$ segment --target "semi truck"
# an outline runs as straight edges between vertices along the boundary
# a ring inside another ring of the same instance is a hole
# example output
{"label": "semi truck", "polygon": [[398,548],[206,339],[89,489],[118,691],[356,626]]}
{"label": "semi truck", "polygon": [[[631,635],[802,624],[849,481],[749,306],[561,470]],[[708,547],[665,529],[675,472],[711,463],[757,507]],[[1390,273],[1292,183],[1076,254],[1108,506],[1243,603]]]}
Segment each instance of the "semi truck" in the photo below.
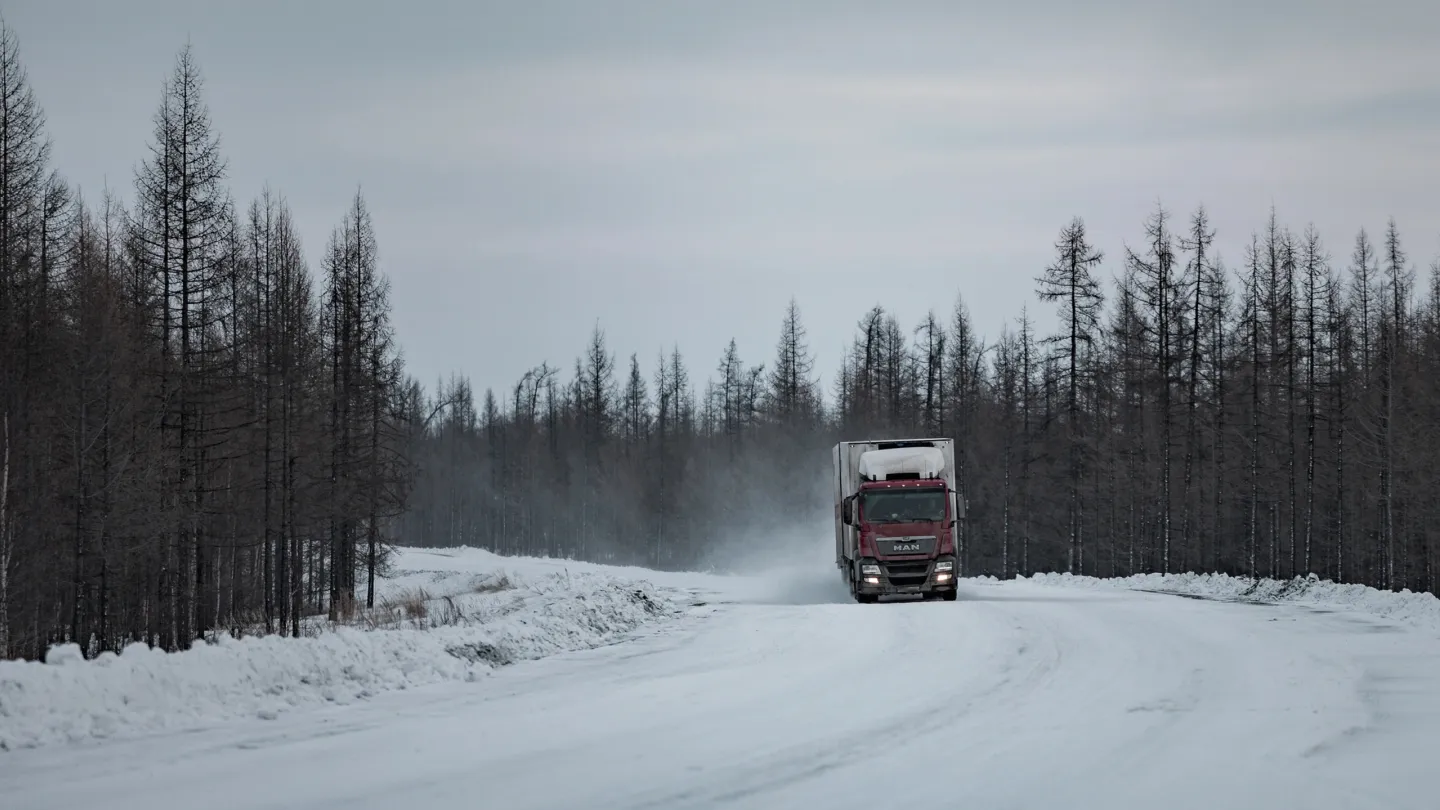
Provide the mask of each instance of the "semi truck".
{"label": "semi truck", "polygon": [[956,489],[953,439],[945,438],[845,441],[833,447],[833,485],[835,492],[835,563],[854,600],[867,604],[889,595],[935,596],[952,601],[957,598],[957,523],[963,516],[965,500]]}

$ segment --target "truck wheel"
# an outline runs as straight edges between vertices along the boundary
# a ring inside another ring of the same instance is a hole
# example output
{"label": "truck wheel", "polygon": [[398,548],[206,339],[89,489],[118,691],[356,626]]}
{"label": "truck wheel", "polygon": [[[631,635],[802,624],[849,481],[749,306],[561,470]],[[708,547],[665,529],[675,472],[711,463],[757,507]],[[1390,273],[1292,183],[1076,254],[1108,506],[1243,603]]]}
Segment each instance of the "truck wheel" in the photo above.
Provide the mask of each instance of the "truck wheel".
{"label": "truck wheel", "polygon": [[956,601],[958,597],[958,589],[949,589],[941,592],[941,598],[945,601]]}

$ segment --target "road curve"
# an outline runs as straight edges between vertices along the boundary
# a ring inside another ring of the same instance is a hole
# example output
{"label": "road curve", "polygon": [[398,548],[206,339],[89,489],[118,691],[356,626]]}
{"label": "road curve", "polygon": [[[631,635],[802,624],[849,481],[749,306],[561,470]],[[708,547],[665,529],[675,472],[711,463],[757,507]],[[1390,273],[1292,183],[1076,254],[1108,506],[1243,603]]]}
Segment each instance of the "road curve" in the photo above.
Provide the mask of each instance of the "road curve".
{"label": "road curve", "polygon": [[1440,749],[1440,638],[1379,621],[1297,608],[1219,603],[1146,593],[1084,590],[1015,583],[966,583],[959,602],[852,605],[835,586],[707,593],[691,617],[622,644],[508,667],[478,684],[449,684],[271,721],[243,721],[199,732],[16,752],[0,757],[0,790],[7,808],[379,810],[593,808],[1001,808],[1433,808],[1433,753]]}

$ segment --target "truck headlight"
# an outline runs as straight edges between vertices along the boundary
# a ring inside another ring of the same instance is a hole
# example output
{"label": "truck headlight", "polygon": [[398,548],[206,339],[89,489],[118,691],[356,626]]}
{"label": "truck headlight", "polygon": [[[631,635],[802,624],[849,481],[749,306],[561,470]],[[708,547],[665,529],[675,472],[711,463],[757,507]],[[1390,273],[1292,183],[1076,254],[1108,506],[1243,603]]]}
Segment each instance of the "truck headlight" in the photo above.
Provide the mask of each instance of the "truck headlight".
{"label": "truck headlight", "polygon": [[949,561],[936,562],[935,569],[936,572],[948,572],[953,570],[953,562]]}
{"label": "truck headlight", "polygon": [[879,565],[871,564],[862,565],[862,575],[867,576],[879,576],[881,572]]}

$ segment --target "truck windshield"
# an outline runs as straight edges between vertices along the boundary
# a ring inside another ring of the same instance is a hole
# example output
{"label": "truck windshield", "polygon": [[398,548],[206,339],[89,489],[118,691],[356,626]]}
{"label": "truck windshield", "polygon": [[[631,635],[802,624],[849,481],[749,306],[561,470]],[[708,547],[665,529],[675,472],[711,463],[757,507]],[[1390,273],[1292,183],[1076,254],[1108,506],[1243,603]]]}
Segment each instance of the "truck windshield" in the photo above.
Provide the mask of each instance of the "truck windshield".
{"label": "truck windshield", "polygon": [[877,523],[916,522],[937,522],[945,519],[946,509],[946,497],[943,489],[872,490],[862,493],[862,516],[867,521]]}

